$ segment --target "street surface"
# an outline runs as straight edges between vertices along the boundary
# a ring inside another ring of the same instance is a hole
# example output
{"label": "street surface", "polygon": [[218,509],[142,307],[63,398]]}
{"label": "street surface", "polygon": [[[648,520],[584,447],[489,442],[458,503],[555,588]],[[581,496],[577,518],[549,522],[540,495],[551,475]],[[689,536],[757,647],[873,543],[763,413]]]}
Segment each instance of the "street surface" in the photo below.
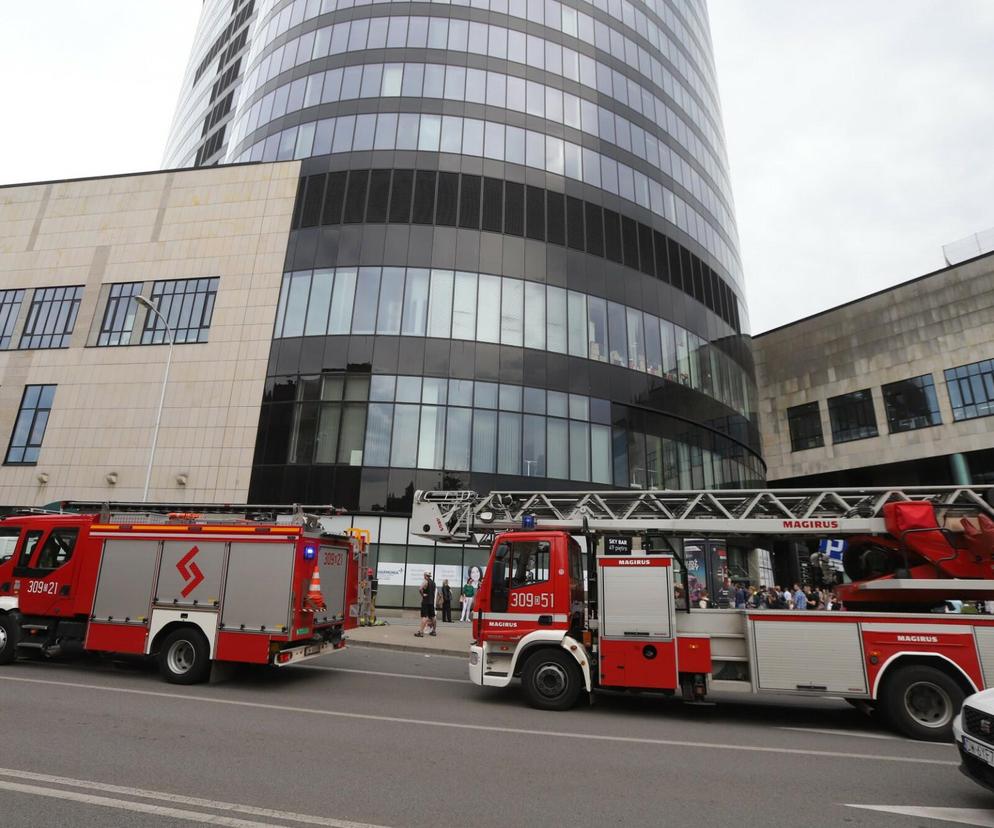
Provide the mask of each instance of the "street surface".
{"label": "street surface", "polygon": [[0,669],[0,824],[5,828],[48,825],[99,826],[283,825],[365,826],[599,826],[676,825],[851,826],[994,825],[994,797],[959,775],[954,747],[905,741],[836,699],[778,705],[730,700],[713,707],[686,707],[672,701],[605,697],[566,713],[545,713],[525,707],[516,688],[506,691],[475,688],[467,682],[464,658],[356,647],[311,665],[277,670],[238,668],[220,682],[187,688],[166,685],[149,666],[88,660],[63,663],[20,662]]}

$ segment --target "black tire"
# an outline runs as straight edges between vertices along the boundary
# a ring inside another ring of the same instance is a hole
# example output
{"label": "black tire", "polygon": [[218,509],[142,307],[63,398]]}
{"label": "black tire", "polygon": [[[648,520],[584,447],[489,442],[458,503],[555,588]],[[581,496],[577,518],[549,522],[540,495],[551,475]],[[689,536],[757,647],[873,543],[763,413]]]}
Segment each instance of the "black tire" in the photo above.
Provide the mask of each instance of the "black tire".
{"label": "black tire", "polygon": [[158,653],[158,665],[161,676],[166,681],[174,684],[189,685],[204,682],[209,676],[211,666],[208,643],[200,631],[192,626],[171,631],[162,641]]}
{"label": "black tire", "polygon": [[545,710],[563,711],[572,708],[576,703],[583,688],[581,672],[574,658],[561,650],[543,649],[527,659],[522,671],[522,684],[527,701],[534,708]]}
{"label": "black tire", "polygon": [[0,614],[0,665],[4,665],[12,663],[16,657],[16,648],[20,638],[20,627],[16,619],[7,614]]}
{"label": "black tire", "polygon": [[952,725],[966,695],[958,682],[941,670],[927,665],[910,665],[897,669],[893,674],[886,676],[879,701],[879,707],[889,725],[910,738],[923,741],[952,742]]}

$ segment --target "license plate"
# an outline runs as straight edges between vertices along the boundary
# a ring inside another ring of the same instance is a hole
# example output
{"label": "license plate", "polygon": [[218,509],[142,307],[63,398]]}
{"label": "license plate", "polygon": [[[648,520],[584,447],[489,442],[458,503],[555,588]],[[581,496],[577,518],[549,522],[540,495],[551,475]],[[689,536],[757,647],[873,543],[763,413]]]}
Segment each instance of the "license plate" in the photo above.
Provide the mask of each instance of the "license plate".
{"label": "license plate", "polygon": [[318,654],[321,650],[321,645],[310,645],[305,648],[304,653],[305,656],[309,656]]}
{"label": "license plate", "polygon": [[994,749],[986,746],[969,738],[964,736],[963,739],[963,748],[965,752],[981,760],[991,767],[994,767]]}

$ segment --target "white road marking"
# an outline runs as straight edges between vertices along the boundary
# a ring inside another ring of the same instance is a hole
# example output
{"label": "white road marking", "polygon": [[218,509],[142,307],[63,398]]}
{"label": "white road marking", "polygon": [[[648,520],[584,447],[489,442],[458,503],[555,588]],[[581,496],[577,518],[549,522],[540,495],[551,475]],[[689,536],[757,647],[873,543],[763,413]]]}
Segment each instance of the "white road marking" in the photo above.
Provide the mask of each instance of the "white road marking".
{"label": "white road marking", "polygon": [[316,665],[299,665],[299,669],[306,669],[337,672],[370,675],[375,676],[452,683],[470,683],[469,679],[461,679],[444,677],[422,676],[410,674],[404,674],[398,673],[335,667]]}
{"label": "white road marking", "polygon": [[932,807],[847,804],[846,807],[910,816],[931,820],[935,820],[958,823],[986,828],[994,828],[994,811],[986,809],[967,809]]}
{"label": "white road marking", "polygon": [[[789,731],[793,731],[809,733],[817,733],[829,735],[850,736],[883,740],[898,741],[920,741],[918,740],[906,740],[896,736],[884,734],[858,731],[839,729],[825,729],[779,726],[777,729]],[[925,742],[920,742],[924,744],[932,744]]]}
{"label": "white road marking", "polygon": [[926,758],[775,747],[700,742],[542,730],[439,721],[371,714],[355,713],[228,699],[69,682],[0,676],[0,681],[6,681],[90,690],[165,699],[176,702],[196,702],[362,721],[374,721],[459,730],[577,740],[642,745],[808,756],[822,758],[849,759],[958,767],[959,762]]}
{"label": "white road marking", "polygon": [[276,824],[245,820],[218,815],[99,796],[70,791],[58,790],[4,781],[0,780],[0,790],[4,790],[104,807],[202,823],[227,826],[234,828],[275,828]]}
{"label": "white road marking", "polygon": [[[143,789],[120,786],[88,780],[83,780],[4,768],[0,768],[0,776],[9,776],[15,779],[46,783],[62,787],[73,787],[133,797],[158,800],[176,804],[245,814],[251,816],[272,818],[287,821],[323,826],[327,828],[381,828],[369,824],[276,810]],[[268,824],[239,820],[224,824],[248,826]],[[0,788],[13,784],[0,778]],[[38,791],[24,791],[31,794]],[[108,802],[117,802],[120,800],[108,800]],[[40,789],[47,792],[49,788]]]}

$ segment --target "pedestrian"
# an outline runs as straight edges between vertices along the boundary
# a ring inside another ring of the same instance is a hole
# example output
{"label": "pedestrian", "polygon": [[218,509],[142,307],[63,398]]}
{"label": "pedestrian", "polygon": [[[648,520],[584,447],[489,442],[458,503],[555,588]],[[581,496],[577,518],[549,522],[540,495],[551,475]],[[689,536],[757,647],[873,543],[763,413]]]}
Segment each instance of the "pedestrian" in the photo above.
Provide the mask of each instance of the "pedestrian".
{"label": "pedestrian", "polygon": [[451,609],[452,591],[448,579],[443,579],[443,583],[441,588],[442,602],[442,621],[448,623],[452,623]]}
{"label": "pedestrian", "polygon": [[807,610],[807,597],[801,588],[800,585],[795,583],[794,588],[794,593],[792,598],[793,602],[793,608],[799,610]]}
{"label": "pedestrian", "polygon": [[472,610],[476,589],[472,577],[468,577],[466,582],[462,589],[460,598],[462,605],[460,622],[472,621]]}
{"label": "pedestrian", "polygon": [[702,609],[707,609],[711,607],[711,601],[707,590],[701,590],[698,602],[699,607]]}
{"label": "pedestrian", "polygon": [[734,605],[736,609],[742,609],[746,608],[747,598],[747,593],[744,585],[741,583],[736,586],[734,594]]}
{"label": "pedestrian", "polygon": [[420,610],[421,620],[419,630],[414,635],[418,637],[423,637],[427,629],[430,636],[436,636],[435,623],[435,598],[436,588],[429,571],[425,571],[419,591],[421,598],[421,605]]}

